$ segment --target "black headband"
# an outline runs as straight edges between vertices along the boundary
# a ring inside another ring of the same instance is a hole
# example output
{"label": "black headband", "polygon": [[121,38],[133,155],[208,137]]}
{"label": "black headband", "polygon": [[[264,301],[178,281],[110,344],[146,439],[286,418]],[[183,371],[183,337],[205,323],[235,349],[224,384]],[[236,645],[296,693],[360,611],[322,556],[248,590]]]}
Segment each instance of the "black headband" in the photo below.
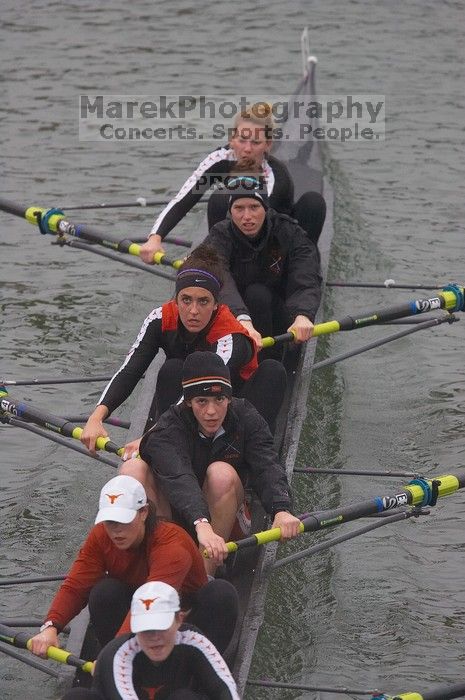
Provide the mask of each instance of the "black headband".
{"label": "black headband", "polygon": [[228,205],[228,210],[230,211],[233,204],[237,199],[245,198],[249,198],[257,200],[267,212],[269,205],[269,200],[265,184],[262,176],[258,179],[250,176],[239,176],[229,180],[225,188],[230,194]]}
{"label": "black headband", "polygon": [[220,281],[213,274],[206,271],[194,268],[187,268],[179,272],[176,279],[176,296],[183,289],[187,287],[199,287],[210,291],[214,298],[217,299],[222,285]]}

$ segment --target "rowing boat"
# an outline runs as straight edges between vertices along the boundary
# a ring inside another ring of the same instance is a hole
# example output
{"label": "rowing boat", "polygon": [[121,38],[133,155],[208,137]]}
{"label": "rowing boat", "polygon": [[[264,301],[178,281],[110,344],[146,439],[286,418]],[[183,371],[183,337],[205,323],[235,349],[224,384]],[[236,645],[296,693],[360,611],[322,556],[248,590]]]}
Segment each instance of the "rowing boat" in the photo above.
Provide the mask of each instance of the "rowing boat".
{"label": "rowing boat", "polygon": [[[238,552],[229,568],[232,582],[238,590],[240,603],[240,614],[235,636],[231,645],[230,662],[241,694],[244,690],[266,596],[266,572],[275,555],[276,545],[260,550],[250,550]],[[332,235],[332,191],[329,183],[324,176],[321,147],[317,141],[300,139],[300,120],[290,118],[284,126],[282,139],[274,145],[273,152],[287,165],[293,181],[296,201],[305,191],[312,190],[323,194],[327,203],[328,215],[319,242],[323,279],[326,280]],[[284,362],[288,377],[288,389],[276,431],[276,443],[286,467],[287,475],[291,477],[301,430],[306,410],[306,402],[311,380],[311,371],[317,340],[313,339],[301,351],[294,349],[284,353]],[[139,400],[131,418],[131,424],[128,439],[136,438],[142,434],[155,389],[157,373],[165,357],[159,352],[146,375]],[[86,609],[71,623],[67,649],[82,658],[93,658],[95,652],[92,635],[87,632],[88,614]],[[296,99],[315,95],[316,58],[310,56],[307,30],[302,35],[303,76],[295,92]],[[61,690],[87,680],[84,675],[66,666],[61,668],[60,681]],[[251,506],[253,530],[262,529],[266,526],[263,511],[257,502],[252,501]],[[206,222],[192,243],[197,244],[207,232]]]}
{"label": "rowing boat", "polygon": [[[235,559],[228,567],[232,582],[238,590],[240,605],[239,621],[229,654],[229,660],[241,694],[243,693],[262,616],[266,593],[266,573],[275,556],[276,544],[267,548],[241,551],[234,555]],[[284,126],[282,139],[274,145],[273,153],[286,164],[293,180],[296,200],[306,191],[312,190],[324,194],[328,212],[324,228],[319,240],[319,246],[324,287],[328,266],[332,236],[332,188],[323,173],[322,150],[318,141],[300,138],[300,120],[289,118]],[[312,366],[317,342],[314,338],[300,350],[294,349],[284,353],[284,362],[288,377],[288,388],[279,419],[275,439],[289,478],[291,478],[301,431],[306,411],[306,402],[310,386]],[[128,439],[134,439],[142,434],[155,389],[158,371],[165,358],[159,352],[146,375],[137,405],[132,416]],[[82,658],[93,658],[92,635],[87,633],[88,615],[86,609],[71,623],[67,649]],[[307,29],[302,36],[303,76],[295,92],[296,99],[315,95],[316,58],[310,55]],[[60,683],[62,690],[73,684],[85,682],[87,678],[68,667],[62,667]],[[258,503],[251,500],[252,526],[254,531],[266,528],[265,515]],[[200,242],[208,230],[205,222],[193,242],[194,246]]]}
{"label": "rowing boat", "polygon": [[[238,637],[237,649],[232,668],[241,695],[244,691],[249,672],[256,640],[263,618],[269,573],[276,554],[277,543],[251,552],[246,563],[235,568],[237,572],[233,580],[239,591],[243,609],[242,625]],[[281,140],[274,152],[287,166],[294,183],[296,199],[307,190],[319,191],[324,197],[327,205],[327,215],[324,227],[318,242],[323,280],[323,291],[327,277],[333,231],[332,211],[333,207],[333,193],[330,183],[323,173],[322,150],[317,140],[298,141],[297,131],[300,127],[296,120],[290,120],[286,125],[289,138]],[[291,481],[301,432],[306,413],[307,399],[312,381],[312,367],[318,342],[316,338],[306,343],[301,352],[288,352],[284,358],[288,379],[288,390],[281,413],[276,439],[289,481]],[[296,99],[309,97],[316,94],[315,86],[316,58],[310,55],[307,29],[302,36],[303,77],[295,92]],[[316,320],[320,320],[322,311],[321,305]]]}

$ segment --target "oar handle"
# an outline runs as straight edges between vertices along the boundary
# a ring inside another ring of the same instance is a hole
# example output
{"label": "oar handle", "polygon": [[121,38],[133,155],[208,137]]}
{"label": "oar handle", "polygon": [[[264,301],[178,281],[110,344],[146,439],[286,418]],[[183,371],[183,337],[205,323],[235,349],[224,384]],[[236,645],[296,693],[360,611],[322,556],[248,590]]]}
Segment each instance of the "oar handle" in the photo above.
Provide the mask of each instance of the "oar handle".
{"label": "oar handle", "polygon": [[[86,661],[74,655],[65,649],[62,649],[58,647],[49,646],[47,650],[47,658],[48,658],[57,662],[75,667],[85,672],[92,673],[94,668],[94,662]],[[31,652],[32,642],[30,638],[25,647]]]}
{"label": "oar handle", "polygon": [[[92,673],[95,663],[81,659],[65,649],[53,646],[49,646],[47,650],[47,657],[52,660],[78,668],[85,672]],[[28,650],[32,652],[32,638],[30,638],[28,633],[23,632],[19,632],[4,625],[0,625],[0,633],[2,641],[15,647]]]}
{"label": "oar handle", "polygon": [[[254,534],[237,542],[231,541],[226,543],[228,553],[235,553],[239,548],[250,547],[270,543],[281,539],[281,528],[272,528]],[[303,533],[306,529],[303,521],[299,526],[299,534]],[[203,556],[208,559],[209,557],[208,553],[205,549],[203,552]]]}
{"label": "oar handle", "polygon": [[[176,260],[168,258],[164,252],[160,251],[153,254],[153,261],[155,264],[162,265],[174,268],[176,270],[180,268],[184,261],[181,259]],[[126,252],[132,255],[140,257],[141,245],[128,241],[127,240]]]}
{"label": "oar handle", "polygon": [[159,251],[154,254],[154,263],[173,267],[176,270],[180,268],[184,261],[181,259],[174,260],[167,257],[165,253]]}
{"label": "oar handle", "polygon": [[262,344],[263,348],[267,348],[272,347],[277,344],[280,344],[286,342],[290,342],[295,340],[295,332],[287,332],[287,333],[279,335],[273,337],[269,336],[262,338]]}
{"label": "oar handle", "polygon": [[[84,429],[78,426],[64,418],[59,417],[34,407],[22,402],[18,402],[13,399],[9,398],[8,392],[4,386],[0,386],[0,416],[4,413],[11,414],[27,421],[30,421],[60,434],[66,437],[72,437],[73,439],[80,440]],[[124,454],[124,447],[120,447],[109,438],[101,436],[96,439],[96,448],[120,456]]]}
{"label": "oar handle", "polygon": [[[122,457],[124,451],[124,447],[120,447],[115,443],[108,437],[101,436],[96,439],[95,446],[97,450],[103,450],[117,455]],[[73,429],[72,434],[72,438],[80,440],[83,432],[83,428],[77,426]]]}
{"label": "oar handle", "polygon": [[[229,553],[232,553],[243,547],[261,545],[281,540],[281,528],[272,528],[267,530],[256,533],[247,538],[242,539],[238,542],[229,542],[225,544]],[[306,530],[303,522],[299,526],[299,534],[303,533]]]}

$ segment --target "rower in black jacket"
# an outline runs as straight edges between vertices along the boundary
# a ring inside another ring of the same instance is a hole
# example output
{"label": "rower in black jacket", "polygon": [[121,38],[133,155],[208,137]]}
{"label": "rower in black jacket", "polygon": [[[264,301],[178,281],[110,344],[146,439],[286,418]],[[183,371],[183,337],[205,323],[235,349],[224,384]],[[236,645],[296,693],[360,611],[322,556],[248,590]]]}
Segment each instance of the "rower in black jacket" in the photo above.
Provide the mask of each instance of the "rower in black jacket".
{"label": "rower in black jacket", "polygon": [[[181,397],[181,376],[183,363],[188,354],[197,350],[208,350],[217,354],[230,369],[234,393],[249,399],[265,417],[272,431],[282,402],[286,386],[286,374],[284,368],[271,359],[258,367],[255,343],[247,331],[225,305],[217,303],[222,284],[223,267],[217,252],[207,246],[199,246],[184,262],[177,273],[175,297],[152,311],[144,321],[137,337],[121,365],[108,384],[84,427],[81,440],[88,449],[94,451],[97,437],[107,435],[103,422],[131,393],[159,351],[164,350],[166,359],[157,376],[157,384],[146,427],[150,427],[158,416]],[[125,455],[137,453],[139,441],[132,441],[125,446]]]}
{"label": "rower in black jacket", "polygon": [[[326,203],[320,193],[314,191],[306,192],[295,203],[293,182],[285,164],[270,154],[274,126],[271,106],[263,115],[263,103],[251,107],[249,111],[241,112],[236,116],[228,144],[208,154],[156,219],[150,232],[148,241],[141,248],[141,257],[147,263],[153,263],[153,254],[162,249],[162,241],[168,234],[204,195],[211,187],[224,185],[237,168],[250,170],[262,174],[270,200],[270,205],[277,211],[288,214],[297,219],[312,241],[316,244],[324,224],[326,213]],[[221,188],[210,196],[208,207],[208,224],[210,228],[216,223],[224,219],[227,213],[227,200]]]}
{"label": "rower in black jacket", "polygon": [[194,352],[184,362],[182,380],[184,401],[180,404],[169,408],[141,440],[139,465],[131,461],[131,470],[127,471],[124,464],[120,469],[143,482],[150,497],[160,488],[170,504],[174,518],[197,537],[201,550],[206,549],[210,557],[206,563],[207,573],[212,574],[227,555],[225,541],[229,538],[238,512],[244,507],[244,486],[250,485],[258,496],[265,510],[273,519],[273,527],[280,527],[284,539],[296,536],[301,522],[291,514],[291,498],[285,470],[279,461],[268,426],[260,414],[247,400],[233,398],[229,369],[215,353]]}
{"label": "rower in black jacket", "polygon": [[295,220],[270,208],[266,192],[260,179],[249,176],[240,176],[229,181],[227,189],[229,193],[229,217],[212,228],[204,242],[216,249],[226,263],[227,272],[225,276],[221,299],[248,330],[260,348],[262,336],[273,336],[293,330],[296,342],[304,342],[310,338],[313,330],[313,323],[321,298],[321,276],[318,250]]}

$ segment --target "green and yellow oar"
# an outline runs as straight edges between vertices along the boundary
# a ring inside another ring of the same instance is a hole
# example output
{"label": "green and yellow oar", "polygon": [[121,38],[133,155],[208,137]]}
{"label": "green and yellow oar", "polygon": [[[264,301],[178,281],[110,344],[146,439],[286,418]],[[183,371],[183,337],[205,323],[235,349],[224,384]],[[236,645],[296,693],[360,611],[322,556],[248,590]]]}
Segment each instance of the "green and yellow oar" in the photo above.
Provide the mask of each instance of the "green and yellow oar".
{"label": "green and yellow oar", "polygon": [[[95,228],[84,225],[75,224],[67,220],[63,212],[58,209],[50,209],[34,206],[24,207],[8,200],[0,198],[0,210],[25,219],[33,224],[37,224],[42,234],[55,234],[59,236],[70,236],[98,244],[116,251],[140,257],[141,246],[128,239],[119,239],[114,235],[98,232]],[[178,269],[182,264],[184,260],[174,260],[167,257],[164,253],[159,252],[154,254],[154,263]]]}
{"label": "green and yellow oar", "polygon": [[428,691],[416,692],[410,692],[404,693],[394,696],[384,694],[373,697],[372,700],[451,700],[457,698],[461,698],[465,697],[465,682],[458,682],[460,683],[438,686]]}
{"label": "green and yellow oar", "polygon": [[[83,428],[65,419],[23,402],[17,402],[9,395],[4,386],[0,386],[0,417],[3,415],[11,415],[31,422],[67,437],[69,437],[79,440],[83,432]],[[96,449],[101,450],[122,456],[124,451],[124,447],[120,447],[108,437],[98,437],[96,441]]]}
{"label": "green and yellow oar", "polygon": [[[77,657],[70,652],[64,649],[58,647],[50,646],[47,651],[47,657],[52,660],[78,668],[85,672],[92,673],[94,666],[93,662],[83,660]],[[4,625],[0,624],[0,641],[19,648],[31,650],[31,638],[30,633],[24,632],[18,632]]]}
{"label": "green and yellow oar", "polygon": [[[349,331],[390,321],[405,317],[417,315],[441,309],[453,312],[465,310],[465,288],[459,285],[451,284],[439,291],[434,297],[409,301],[382,309],[364,313],[356,316],[347,316],[339,320],[332,320],[314,325],[312,337],[317,337],[343,331]],[[277,343],[288,342],[294,340],[294,334],[290,332],[277,336],[263,338],[263,347],[271,347]]]}
{"label": "green and yellow oar", "polygon": [[[390,494],[376,497],[366,501],[340,507],[336,509],[312,513],[303,519],[300,526],[300,533],[312,532],[361,518],[371,516],[402,506],[410,505],[415,506],[434,506],[438,498],[450,495],[465,487],[465,470],[455,474],[445,475],[430,479],[414,479],[401,491],[397,491],[394,496]],[[236,542],[227,542],[228,553],[233,553],[240,549],[261,545],[280,540],[281,536],[281,528],[273,528],[252,535]]]}

